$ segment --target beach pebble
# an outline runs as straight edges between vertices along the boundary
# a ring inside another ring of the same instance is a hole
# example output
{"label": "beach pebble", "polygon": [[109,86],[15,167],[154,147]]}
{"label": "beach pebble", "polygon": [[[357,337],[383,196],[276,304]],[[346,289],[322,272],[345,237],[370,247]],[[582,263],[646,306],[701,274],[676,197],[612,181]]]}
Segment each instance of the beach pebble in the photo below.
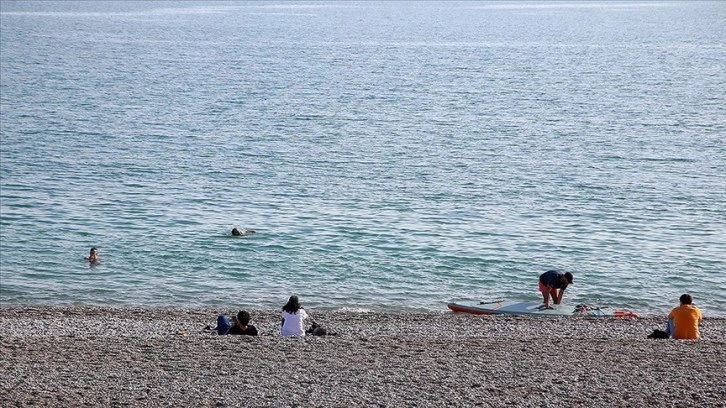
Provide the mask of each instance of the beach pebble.
{"label": "beach pebble", "polygon": [[0,406],[123,406],[258,406],[281,407],[304,406],[531,406],[535,407],[564,406],[610,407],[615,406],[669,406],[668,401],[681,401],[684,406],[723,407],[726,395],[723,379],[726,375],[726,319],[706,317],[701,328],[702,341],[648,340],[646,335],[663,324],[662,318],[629,319],[531,318],[440,313],[389,313],[314,311],[315,320],[337,336],[294,338],[280,337],[279,311],[250,311],[261,336],[221,336],[203,327],[214,324],[218,310],[165,310],[82,308],[0,308],[0,372]]}

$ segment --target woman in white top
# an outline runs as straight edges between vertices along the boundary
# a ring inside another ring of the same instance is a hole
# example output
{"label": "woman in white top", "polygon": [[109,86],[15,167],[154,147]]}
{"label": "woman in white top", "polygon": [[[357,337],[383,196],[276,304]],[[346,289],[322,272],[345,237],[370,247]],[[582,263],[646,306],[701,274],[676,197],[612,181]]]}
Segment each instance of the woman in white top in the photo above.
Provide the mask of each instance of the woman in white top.
{"label": "woman in white top", "polygon": [[300,304],[297,296],[291,296],[286,304],[282,309],[282,323],[281,332],[282,336],[305,336],[304,319],[309,317]]}

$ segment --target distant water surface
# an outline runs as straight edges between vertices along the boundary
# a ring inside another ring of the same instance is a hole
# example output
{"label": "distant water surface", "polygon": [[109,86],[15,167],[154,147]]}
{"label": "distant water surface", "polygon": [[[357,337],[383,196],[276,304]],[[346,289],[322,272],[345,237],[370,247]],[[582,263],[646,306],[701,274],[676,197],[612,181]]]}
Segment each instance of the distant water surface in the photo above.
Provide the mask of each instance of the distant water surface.
{"label": "distant water surface", "polygon": [[[74,305],[278,308],[294,293],[308,308],[383,310],[444,310],[449,300],[539,299],[536,276],[552,267],[575,273],[565,300],[629,308],[645,314],[663,314],[677,304],[680,293],[690,292],[706,315],[726,317],[726,6],[721,2],[219,2],[4,2],[0,3],[0,299],[2,305]],[[92,245],[98,247],[103,262],[91,268],[83,259]],[[257,235],[230,237],[232,227],[256,229]]]}

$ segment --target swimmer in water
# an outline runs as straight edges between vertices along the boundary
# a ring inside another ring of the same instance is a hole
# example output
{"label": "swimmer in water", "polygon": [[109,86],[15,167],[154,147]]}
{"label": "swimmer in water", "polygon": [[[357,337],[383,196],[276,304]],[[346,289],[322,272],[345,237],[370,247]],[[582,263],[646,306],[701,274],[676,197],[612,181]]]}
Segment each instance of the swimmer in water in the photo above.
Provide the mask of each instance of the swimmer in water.
{"label": "swimmer in water", "polygon": [[242,236],[254,234],[257,232],[254,230],[245,230],[241,231],[237,228],[233,228],[231,233],[232,233],[233,236]]}
{"label": "swimmer in water", "polygon": [[84,258],[90,263],[95,264],[100,262],[100,258],[98,255],[98,251],[96,247],[92,247],[89,252],[89,256]]}

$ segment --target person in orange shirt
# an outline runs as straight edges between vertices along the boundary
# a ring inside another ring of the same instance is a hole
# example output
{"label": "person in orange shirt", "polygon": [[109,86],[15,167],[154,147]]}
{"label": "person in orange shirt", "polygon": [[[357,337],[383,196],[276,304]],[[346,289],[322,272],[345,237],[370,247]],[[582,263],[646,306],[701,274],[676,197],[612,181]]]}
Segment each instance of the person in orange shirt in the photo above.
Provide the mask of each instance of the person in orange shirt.
{"label": "person in orange shirt", "polygon": [[692,304],[693,300],[691,294],[683,294],[680,298],[680,305],[672,310],[667,318],[669,318],[667,330],[666,330],[670,337],[677,339],[682,339],[697,340],[700,338],[699,325],[702,319],[702,314],[699,308]]}

